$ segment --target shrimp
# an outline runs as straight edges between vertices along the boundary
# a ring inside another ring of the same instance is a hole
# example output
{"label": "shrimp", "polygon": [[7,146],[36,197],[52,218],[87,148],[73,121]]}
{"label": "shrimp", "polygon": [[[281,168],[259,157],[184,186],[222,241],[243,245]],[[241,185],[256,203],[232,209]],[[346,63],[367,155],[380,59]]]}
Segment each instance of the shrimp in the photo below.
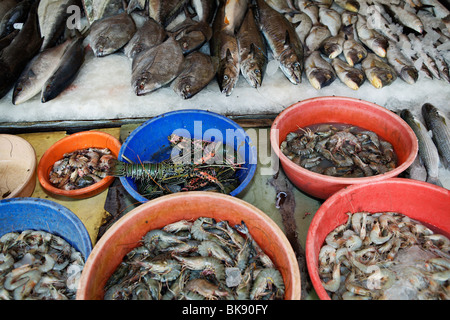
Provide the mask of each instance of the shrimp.
{"label": "shrimp", "polygon": [[341,275],[340,270],[340,263],[336,263],[338,264],[335,264],[333,270],[332,277],[329,281],[325,282],[321,281],[322,284],[325,289],[332,292],[336,292],[339,289],[340,285],[340,279]]}
{"label": "shrimp", "polygon": [[188,230],[190,231],[193,225],[193,222],[186,220],[181,220],[167,225],[162,228],[163,231],[171,233],[176,233],[183,230]]}
{"label": "shrimp", "polygon": [[143,237],[144,245],[151,251],[155,249],[155,247],[167,248],[169,246],[173,244],[179,244],[184,243],[183,239],[187,239],[172,234],[159,229],[155,229],[150,231]]}
{"label": "shrimp", "polygon": [[333,247],[329,245],[324,245],[321,249],[319,253],[320,271],[322,273],[326,273],[330,271],[331,271],[331,265],[335,263],[336,259],[336,248]]}
{"label": "shrimp", "polygon": [[5,253],[0,253],[0,272],[4,272],[5,271],[12,267],[14,263],[14,258],[9,253],[3,254]]}
{"label": "shrimp", "polygon": [[191,232],[194,238],[195,239],[201,241],[205,240],[209,240],[213,237],[212,234],[206,231],[203,226],[204,224],[212,226],[215,222],[212,218],[205,217],[201,217],[197,219],[196,219],[193,224],[191,228]]}
{"label": "shrimp", "polygon": [[[236,232],[232,227],[230,227],[227,221],[222,221],[218,223],[217,226],[218,229],[223,231],[230,237],[232,241],[238,248],[242,249],[246,241],[243,237]],[[221,227],[225,224],[225,228]]]}
{"label": "shrimp", "polygon": [[385,236],[382,236],[381,233],[380,226],[378,222],[376,222],[373,227],[371,231],[369,236],[371,241],[376,244],[382,244],[389,240],[392,237],[393,233],[389,233]]}
{"label": "shrimp", "polygon": [[167,260],[147,261],[136,261],[132,262],[132,265],[143,267],[147,270],[144,271],[148,272],[148,271],[152,273],[152,277],[156,279],[156,280],[169,281],[175,280],[181,273],[181,265],[177,261],[170,259]]}
{"label": "shrimp", "polygon": [[346,278],[345,283],[345,288],[350,292],[354,294],[359,295],[371,297],[373,293],[372,294],[371,290],[365,288],[355,283],[356,279],[354,271]]}
{"label": "shrimp", "polygon": [[232,265],[234,264],[232,259],[228,253],[220,246],[216,243],[212,241],[203,241],[198,247],[198,252],[200,255],[205,257],[210,256],[214,257],[222,261],[225,261],[228,265]]}
{"label": "shrimp", "polygon": [[225,271],[224,267],[218,259],[211,257],[204,257],[200,256],[192,257],[185,257],[174,255],[173,257],[181,263],[185,267],[191,270],[201,271],[203,275],[207,275],[212,274],[218,279],[216,280],[223,281],[225,278]]}
{"label": "shrimp", "polygon": [[185,287],[185,291],[190,291],[201,295],[206,298],[210,300],[214,300],[218,297],[224,297],[228,296],[228,292],[220,288],[220,286],[214,284],[204,279],[193,279],[188,282]]}
{"label": "shrimp", "polygon": [[2,252],[5,252],[16,243],[16,239],[18,238],[19,234],[20,233],[14,232],[4,234],[1,238],[0,236],[0,248]]}
{"label": "shrimp", "polygon": [[269,294],[271,292],[265,292],[266,288],[272,289],[272,286],[275,286],[279,294],[282,296],[284,295],[285,286],[281,274],[278,270],[271,268],[266,268],[259,272],[255,280],[250,292],[250,299],[255,300],[262,298],[264,296]]}

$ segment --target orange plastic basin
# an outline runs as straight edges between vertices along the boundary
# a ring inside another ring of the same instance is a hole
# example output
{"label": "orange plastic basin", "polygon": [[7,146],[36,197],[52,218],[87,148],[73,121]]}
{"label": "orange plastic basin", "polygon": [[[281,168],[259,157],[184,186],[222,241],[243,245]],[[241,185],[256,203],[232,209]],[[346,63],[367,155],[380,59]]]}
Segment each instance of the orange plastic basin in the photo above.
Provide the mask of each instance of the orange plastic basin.
{"label": "orange plastic basin", "polygon": [[400,213],[423,223],[436,232],[440,232],[446,236],[450,235],[450,217],[449,213],[450,191],[446,189],[424,182],[400,178],[393,178],[383,181],[374,182],[363,185],[354,185],[337,192],[325,201],[316,213],[308,229],[306,245],[306,256],[309,275],[315,290],[320,299],[329,300],[330,298],[321,283],[318,268],[318,255],[327,235],[338,226],[344,224],[348,218],[347,212],[353,213],[365,211],[371,213],[392,211]]}
{"label": "orange plastic basin", "polygon": [[64,190],[54,187],[49,180],[49,175],[55,162],[63,158],[63,154],[70,152],[91,147],[100,148],[108,148],[115,157],[117,158],[122,144],[113,136],[107,133],[96,131],[85,131],[70,135],[58,141],[49,148],[43,155],[38,166],[38,179],[42,187],[51,194],[58,196],[64,196],[79,199],[91,197],[96,195],[108,188],[115,178],[109,175],[100,181],[90,186],[81,189],[71,190]]}
{"label": "orange plastic basin", "polygon": [[[342,188],[354,184],[363,184],[395,177],[408,168],[414,160],[418,151],[418,144],[416,136],[407,123],[394,113],[380,106],[366,101],[344,97],[321,97],[304,100],[292,105],[279,114],[272,124],[270,137],[272,148],[279,158],[283,169],[290,181],[301,190],[317,198],[325,199]],[[353,178],[332,177],[312,172],[296,164],[287,158],[280,150],[280,145],[286,138],[287,134],[307,126],[323,123],[343,123],[358,126],[374,132],[383,139],[391,143],[398,158],[398,163],[396,168],[386,173],[369,177]]]}
{"label": "orange plastic basin", "polygon": [[142,244],[141,239],[148,231],[161,228],[168,224],[184,219],[193,220],[203,216],[213,218],[217,221],[226,220],[233,226],[244,221],[254,239],[272,260],[282,275],[285,285],[285,299],[292,300],[299,300],[301,293],[300,273],[295,254],[285,235],[275,222],[263,212],[244,201],[231,196],[212,192],[194,191],[193,192],[177,193],[161,197],[143,204],[129,212],[114,224],[98,241],[85,264],[77,293],[77,299],[86,300],[98,300],[104,298],[104,285],[126,255],[134,248]]}

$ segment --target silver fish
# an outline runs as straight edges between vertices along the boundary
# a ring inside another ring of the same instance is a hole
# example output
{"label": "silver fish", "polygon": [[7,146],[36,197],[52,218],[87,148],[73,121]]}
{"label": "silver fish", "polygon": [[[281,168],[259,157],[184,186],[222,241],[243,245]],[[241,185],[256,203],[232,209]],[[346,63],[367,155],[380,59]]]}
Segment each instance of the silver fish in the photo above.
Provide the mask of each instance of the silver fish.
{"label": "silver fish", "polygon": [[369,28],[374,29],[378,31],[387,38],[392,41],[399,42],[399,36],[394,32],[390,26],[390,23],[386,19],[383,14],[385,13],[381,6],[375,4],[369,6],[367,18],[367,24]]}
{"label": "silver fish", "polygon": [[325,26],[320,24],[318,25],[314,25],[311,29],[309,34],[305,40],[305,45],[307,49],[307,52],[312,52],[318,50],[321,46],[324,41],[330,37],[331,37],[331,33],[329,29]]}
{"label": "silver fish", "polygon": [[350,66],[353,66],[364,60],[367,56],[368,53],[364,46],[358,41],[354,39],[348,39],[344,41],[343,48],[343,53],[345,58],[347,62]]}
{"label": "silver fish", "polygon": [[388,62],[395,70],[400,78],[410,85],[416,82],[418,78],[418,72],[414,65],[401,51],[394,42],[390,41],[387,50],[386,58]]}
{"label": "silver fish", "polygon": [[181,48],[178,43],[173,37],[170,37],[161,44],[141,52],[134,57],[132,65],[132,86],[137,96],[141,96],[154,91],[169,83],[177,77],[183,70],[185,59]]}
{"label": "silver fish", "polygon": [[425,103],[422,107],[422,115],[424,119],[425,123],[427,127],[432,133],[432,138],[441,156],[443,161],[443,165],[448,169],[450,165],[450,123],[448,118],[437,108],[429,103]]}
{"label": "silver fish", "polygon": [[346,85],[353,90],[357,90],[364,83],[365,79],[364,72],[357,68],[351,66],[347,63],[339,58],[336,58],[331,61],[331,63],[339,79]]}
{"label": "silver fish", "polygon": [[70,44],[65,51],[56,69],[51,76],[45,83],[42,89],[41,98],[41,102],[44,103],[49,101],[55,98],[69,86],[75,79],[84,61],[84,54],[83,37],[79,36],[72,40]]}
{"label": "silver fish", "polygon": [[14,86],[13,92],[12,103],[17,105],[30,99],[39,93],[40,93],[45,83],[53,74],[56,70],[60,61],[63,57],[64,53],[72,42],[73,41],[69,39],[61,44],[51,48],[49,48],[37,54],[30,62],[24,70]]}
{"label": "silver fish", "polygon": [[306,57],[305,62],[305,73],[309,81],[313,87],[317,90],[329,85],[336,79],[336,75],[333,68],[326,60],[322,58],[319,51],[313,51],[310,55]]}
{"label": "silver fish", "polygon": [[367,26],[367,22],[365,16],[359,15],[356,23],[356,27],[357,33],[359,40],[380,57],[386,57],[386,52],[388,45],[387,39],[382,35],[373,29],[371,29]]}
{"label": "silver fish", "polygon": [[437,51],[434,55],[434,60],[439,71],[440,77],[442,79],[443,79],[449,83],[450,83],[450,78],[449,67],[442,55],[439,53]]}
{"label": "silver fish", "polygon": [[90,28],[90,45],[96,57],[102,57],[114,53],[126,45],[136,32],[136,27],[134,21],[128,13],[124,12],[120,14],[94,21]]}
{"label": "silver fish", "polygon": [[365,73],[366,77],[375,88],[379,89],[383,87],[387,86],[397,79],[397,76],[395,71],[390,65],[385,62],[379,57],[373,53],[369,53],[366,58],[362,62],[362,68]]}
{"label": "silver fish", "polygon": [[340,30],[342,24],[341,15],[335,10],[324,7],[320,7],[319,12],[319,19],[320,21],[323,25],[327,26],[330,31],[332,36],[336,36]]}
{"label": "silver fish", "polygon": [[253,9],[249,8],[245,18],[237,35],[237,38],[239,50],[241,72],[243,76],[250,85],[255,88],[261,86],[264,72],[267,61],[267,54],[264,40],[256,24],[254,16]]}
{"label": "silver fish", "polygon": [[303,45],[305,45],[305,40],[311,29],[313,25],[311,19],[306,13],[300,12],[301,13],[290,14],[286,14],[285,16],[288,21],[292,23],[299,38]]}
{"label": "silver fish", "polygon": [[419,154],[422,161],[424,165],[427,170],[428,177],[427,178],[427,182],[435,184],[440,185],[438,176],[439,172],[439,154],[437,149],[431,138],[428,133],[424,125],[407,109],[403,109],[400,114],[401,118],[406,121],[414,132],[417,138],[419,147]]}
{"label": "silver fish", "polygon": [[335,36],[330,37],[324,40],[320,48],[321,50],[328,58],[333,59],[340,55],[343,51],[343,47],[345,40],[345,35],[343,31],[341,31]]}
{"label": "silver fish", "polygon": [[229,96],[232,92],[239,78],[240,70],[239,51],[237,38],[224,29],[225,25],[224,22],[225,6],[223,2],[219,6],[213,26],[213,36],[211,40],[210,51],[211,49],[211,55],[217,58],[219,62],[219,67],[217,73],[217,79],[221,92]]}
{"label": "silver fish", "polygon": [[303,46],[292,24],[281,14],[266,4],[264,0],[257,0],[257,17],[260,29],[268,43],[274,57],[280,64],[281,70],[291,83],[295,84],[299,84],[301,80],[304,59]]}
{"label": "silver fish", "polygon": [[398,21],[400,23],[405,26],[410,28],[421,34],[422,34],[424,30],[424,26],[422,22],[418,16],[417,15],[401,6],[397,5],[391,5],[383,5],[385,9],[388,13],[392,13],[392,14]]}
{"label": "silver fish", "polygon": [[125,55],[132,59],[137,54],[148,49],[160,44],[167,38],[167,34],[163,27],[150,17],[136,32],[128,43],[125,45],[124,50]]}
{"label": "silver fish", "polygon": [[194,51],[186,56],[185,61],[186,61],[184,69],[171,84],[173,90],[184,99],[189,99],[206,87],[214,77],[216,75],[218,64],[217,60],[209,55],[196,51]]}
{"label": "silver fish", "polygon": [[233,35],[237,33],[241,25],[247,11],[249,3],[249,0],[218,0],[225,2],[224,15],[223,19],[224,28],[223,30]]}

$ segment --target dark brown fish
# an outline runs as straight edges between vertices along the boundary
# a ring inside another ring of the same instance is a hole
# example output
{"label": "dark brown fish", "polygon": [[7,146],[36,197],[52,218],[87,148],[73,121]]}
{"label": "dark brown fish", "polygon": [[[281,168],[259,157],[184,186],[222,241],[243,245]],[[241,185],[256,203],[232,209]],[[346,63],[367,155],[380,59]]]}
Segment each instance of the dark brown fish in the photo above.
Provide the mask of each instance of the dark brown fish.
{"label": "dark brown fish", "polygon": [[167,27],[170,23],[184,8],[189,1],[190,0],[148,0],[148,10],[149,16],[159,23],[164,27]]}
{"label": "dark brown fish", "polygon": [[204,44],[210,40],[212,36],[212,29],[208,23],[203,21],[195,21],[188,16],[183,22],[178,25],[173,29],[169,31],[175,39],[180,45],[182,49],[184,54],[188,54],[195,50],[199,49]]}
{"label": "dark brown fish", "polygon": [[217,3],[216,1],[208,0],[192,0],[191,3],[199,19],[199,21],[208,22],[206,23],[211,24],[213,20],[217,7]]}
{"label": "dark brown fish", "polygon": [[128,57],[132,59],[136,54],[160,44],[167,38],[167,34],[163,27],[153,19],[149,18],[136,32],[131,39],[124,48],[124,52]]}
{"label": "dark brown fish", "polygon": [[0,52],[0,98],[4,96],[12,87],[28,63],[38,52],[42,44],[43,39],[41,38],[37,14],[37,8],[38,2],[35,2],[29,12],[27,20],[20,31],[11,43]]}

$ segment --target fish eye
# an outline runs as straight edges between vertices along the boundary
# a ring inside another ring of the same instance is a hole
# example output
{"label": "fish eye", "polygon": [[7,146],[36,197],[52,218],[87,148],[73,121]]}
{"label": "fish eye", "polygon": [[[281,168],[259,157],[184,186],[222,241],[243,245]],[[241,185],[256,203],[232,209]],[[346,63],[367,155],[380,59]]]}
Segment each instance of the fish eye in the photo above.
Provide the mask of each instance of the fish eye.
{"label": "fish eye", "polygon": [[224,75],[223,79],[226,80],[230,79],[229,78],[228,75]]}
{"label": "fish eye", "polygon": [[255,69],[255,73],[258,74],[260,73],[260,70],[259,69]]}

